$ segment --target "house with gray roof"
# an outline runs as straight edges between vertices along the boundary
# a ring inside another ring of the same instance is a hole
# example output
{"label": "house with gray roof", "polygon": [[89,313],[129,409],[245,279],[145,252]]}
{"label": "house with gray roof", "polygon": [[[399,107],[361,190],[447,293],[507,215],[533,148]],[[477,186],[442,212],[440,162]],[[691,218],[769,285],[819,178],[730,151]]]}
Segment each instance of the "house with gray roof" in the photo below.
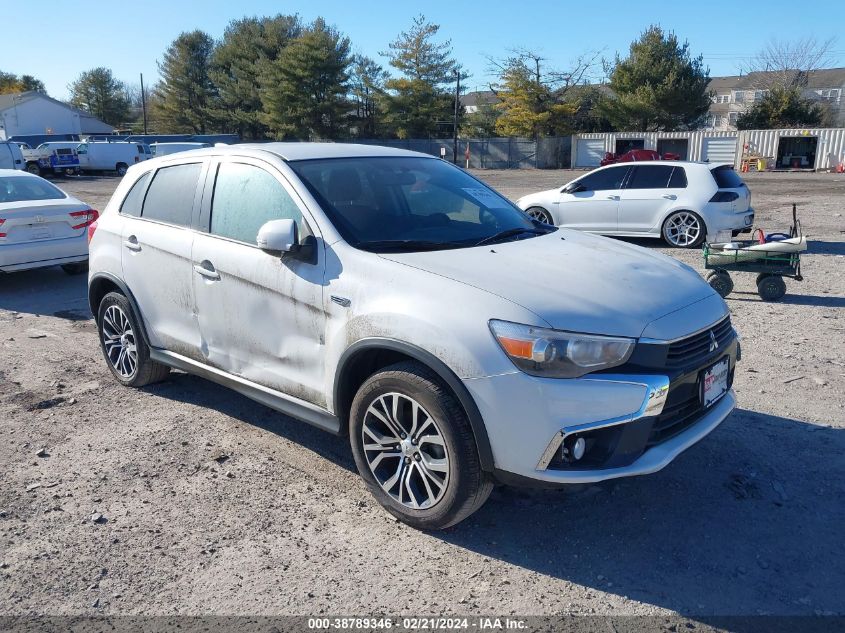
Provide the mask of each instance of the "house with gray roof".
{"label": "house with gray roof", "polygon": [[736,130],[738,117],[766,94],[773,83],[778,80],[799,86],[804,97],[824,104],[830,110],[831,126],[838,127],[845,126],[845,68],[820,69],[806,73],[791,72],[785,77],[783,73],[773,72],[754,72],[739,76],[713,77],[708,88],[714,93],[705,130]]}
{"label": "house with gray roof", "polygon": [[88,113],[36,91],[29,91],[20,93],[0,94],[0,141],[14,136],[54,134],[73,134],[77,135],[98,134],[110,134],[114,132],[114,128]]}

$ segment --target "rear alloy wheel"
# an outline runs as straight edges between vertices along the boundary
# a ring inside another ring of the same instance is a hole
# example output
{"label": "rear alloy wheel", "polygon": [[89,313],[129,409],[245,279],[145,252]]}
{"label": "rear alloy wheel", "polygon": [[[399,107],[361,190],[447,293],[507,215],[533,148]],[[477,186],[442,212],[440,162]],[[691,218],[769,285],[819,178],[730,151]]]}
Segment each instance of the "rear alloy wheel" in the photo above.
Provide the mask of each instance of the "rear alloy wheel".
{"label": "rear alloy wheel", "polygon": [[553,220],[550,213],[546,210],[540,207],[530,207],[524,212],[533,219],[548,225],[553,225]]}
{"label": "rear alloy wheel", "polygon": [[149,357],[149,349],[141,335],[129,303],[125,296],[116,292],[110,292],[101,300],[97,321],[102,352],[113,375],[123,386],[140,387],[163,380],[169,373],[169,368],[153,361]]}
{"label": "rear alloy wheel", "polygon": [[699,246],[704,240],[706,236],[706,228],[701,217],[694,213],[689,211],[676,211],[666,218],[664,223],[662,232],[664,240],[671,246],[685,248],[693,248]]}
{"label": "rear alloy wheel", "polygon": [[26,165],[26,171],[31,174],[40,176],[41,170],[38,164],[34,163],[30,163]]}
{"label": "rear alloy wheel", "polygon": [[127,173],[128,167],[125,163],[118,163],[116,166],[116,171],[118,175],[122,177],[123,176]]}
{"label": "rear alloy wheel", "polygon": [[454,395],[424,365],[409,361],[390,366],[367,379],[355,396],[350,414],[350,440],[357,467],[371,493],[388,512],[409,525],[421,529],[442,529],[458,523],[483,505],[492,490],[492,478],[482,470],[473,433],[466,415]]}

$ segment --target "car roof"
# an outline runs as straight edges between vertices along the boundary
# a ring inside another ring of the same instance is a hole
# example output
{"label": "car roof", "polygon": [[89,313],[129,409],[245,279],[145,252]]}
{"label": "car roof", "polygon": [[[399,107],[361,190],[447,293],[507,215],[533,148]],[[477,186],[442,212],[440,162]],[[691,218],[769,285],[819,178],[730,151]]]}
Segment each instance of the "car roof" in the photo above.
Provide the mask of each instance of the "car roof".
{"label": "car roof", "polygon": [[243,143],[232,145],[219,144],[210,148],[191,150],[191,156],[230,154],[261,152],[271,153],[286,161],[335,158],[366,157],[417,157],[435,159],[428,154],[384,146],[346,143],[318,142],[271,142],[269,143]]}
{"label": "car roof", "polygon": [[603,169],[609,167],[620,166],[647,165],[682,166],[701,166],[711,169],[715,167],[727,165],[731,166],[730,162],[723,162],[715,163],[699,161],[667,160],[639,160],[637,161],[625,161],[612,163],[599,168]]}

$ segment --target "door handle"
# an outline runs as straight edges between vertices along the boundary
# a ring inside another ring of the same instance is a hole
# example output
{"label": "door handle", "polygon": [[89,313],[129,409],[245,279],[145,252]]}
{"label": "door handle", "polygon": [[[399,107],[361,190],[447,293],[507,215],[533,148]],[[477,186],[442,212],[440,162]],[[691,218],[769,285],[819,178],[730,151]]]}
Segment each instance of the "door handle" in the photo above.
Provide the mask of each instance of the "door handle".
{"label": "door handle", "polygon": [[675,200],[677,199],[677,195],[671,194],[663,194],[663,198],[671,200]]}
{"label": "door handle", "polygon": [[195,271],[200,275],[209,280],[213,281],[217,281],[221,279],[220,274],[216,272],[216,271],[211,263],[205,260],[202,264],[194,265],[193,267]]}
{"label": "door handle", "polygon": [[141,247],[137,240],[136,236],[132,235],[127,238],[123,243],[126,248],[133,251],[137,252],[141,250]]}
{"label": "door handle", "polygon": [[617,202],[620,198],[620,196],[616,195],[608,195],[607,198],[611,200],[617,200]]}

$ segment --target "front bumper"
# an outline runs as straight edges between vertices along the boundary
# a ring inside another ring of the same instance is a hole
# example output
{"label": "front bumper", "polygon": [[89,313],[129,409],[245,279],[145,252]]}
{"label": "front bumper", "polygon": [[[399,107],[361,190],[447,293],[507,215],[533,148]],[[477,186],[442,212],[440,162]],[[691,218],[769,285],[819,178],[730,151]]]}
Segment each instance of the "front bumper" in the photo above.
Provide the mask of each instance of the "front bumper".
{"label": "front bumper", "polygon": [[[699,378],[703,369],[725,355],[729,358],[732,373],[737,358],[738,344],[732,342],[724,351],[694,367],[660,373],[591,374],[580,379],[566,380],[536,378],[520,372],[463,381],[479,407],[490,440],[495,466],[500,479],[505,482],[548,485],[586,483],[651,473],[663,468],[682,452],[702,439],[724,421],[735,407],[736,399],[729,380],[729,390],[708,409],[688,404],[698,402]],[[561,446],[571,434],[586,438],[596,448],[588,448],[584,459],[570,464],[561,461]],[[664,419],[668,422],[668,431],[663,431]]]}

